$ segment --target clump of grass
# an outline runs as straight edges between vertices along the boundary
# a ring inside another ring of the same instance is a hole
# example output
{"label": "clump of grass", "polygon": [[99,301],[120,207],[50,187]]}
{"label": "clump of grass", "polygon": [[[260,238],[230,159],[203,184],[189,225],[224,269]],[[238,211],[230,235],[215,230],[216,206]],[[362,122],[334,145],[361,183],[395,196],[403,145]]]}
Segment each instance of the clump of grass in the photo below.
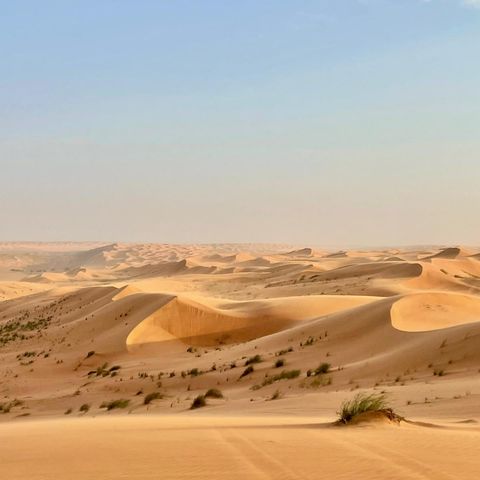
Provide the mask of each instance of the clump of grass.
{"label": "clump of grass", "polygon": [[276,352],[275,351],[275,356],[280,356],[293,352],[293,347],[289,347],[288,349],[283,349]]}
{"label": "clump of grass", "polygon": [[253,356],[246,360],[245,365],[246,366],[262,362],[262,357],[258,354],[254,356]]}
{"label": "clump of grass", "polygon": [[314,337],[310,336],[309,336],[305,342],[300,342],[300,347],[310,346],[314,344],[317,340]]}
{"label": "clump of grass", "polygon": [[254,372],[254,368],[253,365],[248,365],[247,367],[242,373],[239,378],[242,378]]}
{"label": "clump of grass", "polygon": [[281,392],[278,390],[276,390],[272,395],[270,398],[270,400],[276,400],[281,398]]}
{"label": "clump of grass", "polygon": [[223,398],[223,394],[222,393],[219,389],[214,388],[210,388],[205,394],[205,398],[215,398],[220,399],[218,398]]}
{"label": "clump of grass", "polygon": [[307,376],[315,376],[325,374],[330,372],[331,364],[329,363],[324,362],[319,365],[316,369],[307,371]]}
{"label": "clump of grass", "polygon": [[98,366],[96,370],[89,371],[87,375],[90,377],[91,376],[97,376],[105,377],[109,375],[113,376],[117,375],[117,371],[121,368],[119,365],[115,365],[109,368],[107,362],[105,362],[102,366]]}
{"label": "clump of grass", "polygon": [[284,379],[288,380],[296,378],[300,375],[301,371],[299,370],[293,370],[287,371],[285,370],[278,374],[273,376],[269,376],[264,379],[261,386],[264,387],[262,386],[270,385],[277,381],[284,380]]}
{"label": "clump of grass", "polygon": [[359,414],[367,412],[385,412],[390,419],[396,418],[396,416],[388,405],[385,394],[371,394],[359,393],[352,399],[342,403],[339,413],[339,423],[347,424],[353,420]]}
{"label": "clump of grass", "polygon": [[161,393],[157,392],[153,392],[148,394],[144,397],[144,405],[148,405],[149,404],[153,401],[157,399],[161,399],[163,397]]}
{"label": "clump of grass", "polygon": [[285,359],[281,358],[277,360],[276,359],[275,365],[274,363],[275,368],[279,368],[285,366]]}
{"label": "clump of grass", "polygon": [[190,408],[191,410],[201,408],[206,406],[206,400],[204,395],[198,395],[193,401]]}
{"label": "clump of grass", "polygon": [[68,408],[64,413],[66,415],[68,415],[72,413],[72,408]]}
{"label": "clump of grass", "polygon": [[90,405],[86,403],[84,404],[82,404],[79,409],[80,412],[84,412],[85,413],[89,411],[90,407]]}
{"label": "clump of grass", "polygon": [[91,350],[93,351],[89,351],[86,356],[85,358],[88,358],[94,355],[95,353],[95,351]]}
{"label": "clump of grass", "polygon": [[328,377],[321,375],[320,376],[316,376],[310,383],[303,381],[300,386],[303,388],[317,388],[329,385],[333,384],[332,383],[332,377]]}
{"label": "clump of grass", "polygon": [[17,406],[19,406],[23,404],[23,401],[16,399],[13,400],[13,401],[5,403],[0,403],[0,412],[4,413],[5,414],[9,413],[11,409]]}
{"label": "clump of grass", "polygon": [[434,371],[434,375],[438,376],[442,376],[446,375],[445,371],[442,369],[435,369]]}
{"label": "clump of grass", "polygon": [[122,409],[128,407],[130,400],[126,399],[118,399],[108,402],[103,402],[100,406],[100,408],[106,408],[108,412],[109,411],[115,409]]}

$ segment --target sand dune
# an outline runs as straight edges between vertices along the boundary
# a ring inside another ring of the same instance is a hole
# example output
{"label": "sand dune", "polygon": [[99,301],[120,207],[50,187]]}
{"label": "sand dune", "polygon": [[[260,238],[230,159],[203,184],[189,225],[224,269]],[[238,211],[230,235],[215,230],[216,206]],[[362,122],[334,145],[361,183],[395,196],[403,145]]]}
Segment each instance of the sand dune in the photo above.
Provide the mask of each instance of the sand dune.
{"label": "sand dune", "polygon": [[298,322],[373,301],[376,298],[364,297],[310,297],[279,298],[271,300],[244,302],[221,302],[205,298],[194,300],[183,297],[175,298],[142,322],[132,331],[127,339],[127,345],[135,346],[147,343],[155,343],[176,338],[189,345],[212,346],[243,342],[268,335],[286,329]]}
{"label": "sand dune", "polygon": [[463,295],[448,293],[432,293],[434,292],[410,295],[403,298],[397,302],[392,306],[392,322],[395,328],[407,331],[422,331],[442,329],[458,325],[480,322],[480,297]]}
{"label": "sand dune", "polygon": [[[318,478],[318,451],[328,451],[332,459],[356,454],[355,469],[345,462],[323,461],[325,472],[335,478],[384,478],[451,478],[456,470],[437,453],[451,450],[453,441],[466,450],[457,457],[468,459],[479,438],[480,406],[480,264],[474,250],[461,247],[343,251],[329,254],[317,249],[277,245],[164,245],[120,244],[59,247],[9,244],[0,251],[0,412],[0,436],[11,439],[0,455],[0,471],[7,469],[9,478],[35,477],[31,467],[32,456],[22,456],[21,442],[43,459],[45,445],[27,431],[57,439],[60,434],[75,453],[84,444],[82,439],[94,436],[100,443],[111,438],[113,425],[134,435],[140,452],[159,451],[158,431],[163,428],[185,448],[195,448],[193,432],[206,441],[218,441],[204,447],[205,458],[195,461],[199,472],[208,471],[211,478],[226,476],[243,468],[251,477]],[[372,423],[337,432],[330,426],[342,401],[359,392],[386,392],[393,407],[404,417],[443,428],[426,428],[413,423],[396,426]],[[117,440],[123,470],[146,479],[143,467],[131,463],[124,440]],[[224,399],[209,399],[204,409],[189,411],[193,398],[212,388],[221,389]],[[112,478],[118,465],[98,453],[96,478]],[[52,478],[66,466],[60,461],[39,463],[38,478]],[[103,402],[128,399],[128,417],[100,408]],[[273,435],[304,451],[301,455],[286,455],[281,443],[266,444]],[[180,471],[195,478],[194,469],[162,469],[165,479]],[[85,471],[78,463],[70,478],[85,478]],[[330,364],[325,374],[315,374],[320,363]],[[154,392],[159,398],[145,405],[144,396]],[[477,468],[471,467],[462,478],[475,478]],[[161,449],[178,448],[161,440]],[[78,413],[81,405],[88,405],[88,412]],[[224,452],[221,463],[212,455]],[[247,360],[254,359],[247,372]]]}

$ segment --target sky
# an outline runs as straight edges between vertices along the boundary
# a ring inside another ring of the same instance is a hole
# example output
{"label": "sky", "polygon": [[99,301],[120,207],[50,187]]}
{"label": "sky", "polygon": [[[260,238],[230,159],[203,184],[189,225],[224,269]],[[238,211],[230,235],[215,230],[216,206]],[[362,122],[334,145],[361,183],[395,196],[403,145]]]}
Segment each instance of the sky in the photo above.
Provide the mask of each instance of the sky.
{"label": "sky", "polygon": [[435,244],[480,245],[480,0],[147,0],[0,0],[0,241],[59,241],[82,240],[183,243],[272,242],[338,247]]}

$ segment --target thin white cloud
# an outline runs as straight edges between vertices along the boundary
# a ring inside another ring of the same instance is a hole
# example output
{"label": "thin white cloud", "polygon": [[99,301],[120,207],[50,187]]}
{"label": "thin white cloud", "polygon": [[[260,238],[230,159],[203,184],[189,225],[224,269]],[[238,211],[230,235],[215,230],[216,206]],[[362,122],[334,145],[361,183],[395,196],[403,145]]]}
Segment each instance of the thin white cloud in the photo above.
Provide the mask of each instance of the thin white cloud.
{"label": "thin white cloud", "polygon": [[475,8],[479,8],[480,10],[480,0],[463,0],[463,4],[467,6]]}

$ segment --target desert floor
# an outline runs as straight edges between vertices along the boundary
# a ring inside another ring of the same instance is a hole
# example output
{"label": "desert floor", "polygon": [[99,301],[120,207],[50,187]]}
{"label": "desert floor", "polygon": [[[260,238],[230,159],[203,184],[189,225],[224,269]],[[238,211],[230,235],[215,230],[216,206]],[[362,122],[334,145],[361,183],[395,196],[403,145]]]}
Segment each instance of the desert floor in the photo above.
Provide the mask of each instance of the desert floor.
{"label": "desert floor", "polygon": [[[236,245],[70,244],[2,243],[0,251],[0,475],[9,479],[92,478],[297,478],[461,479],[478,478],[480,439],[480,249],[461,247],[398,248],[360,251],[327,251],[285,245]],[[360,392],[385,392],[392,409],[408,420],[398,424],[375,418],[354,426],[333,426],[340,404]],[[211,389],[221,390],[222,398],[207,398],[205,407],[190,411],[193,399]]]}

